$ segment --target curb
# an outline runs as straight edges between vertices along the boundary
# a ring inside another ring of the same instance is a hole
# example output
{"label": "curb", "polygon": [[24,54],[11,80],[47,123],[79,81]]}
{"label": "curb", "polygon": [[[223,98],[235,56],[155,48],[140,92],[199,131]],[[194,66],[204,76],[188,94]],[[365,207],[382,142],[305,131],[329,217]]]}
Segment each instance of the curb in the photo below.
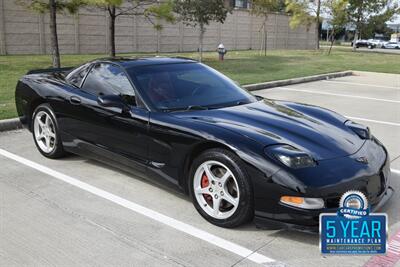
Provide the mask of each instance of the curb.
{"label": "curb", "polygon": [[0,120],[0,132],[9,131],[18,129],[22,129],[23,127],[19,119],[20,118],[12,118],[14,119],[10,119]]}
{"label": "curb", "polygon": [[353,75],[353,71],[345,71],[341,72],[331,73],[326,74],[316,75],[303,77],[284,80],[273,81],[269,82],[255,84],[245,85],[242,87],[250,91],[252,91],[272,88],[277,87],[290,85],[302,83],[315,81],[324,80],[341,77],[349,76]]}
{"label": "curb", "polygon": [[[342,71],[344,72],[331,73],[311,76],[282,80],[268,82],[255,84],[244,85],[243,88],[248,89],[246,90],[252,91],[272,88],[277,87],[290,85],[302,83],[329,79],[354,75],[354,71]],[[22,124],[18,118],[14,118],[12,119],[0,120],[0,132],[14,130],[23,128]]]}

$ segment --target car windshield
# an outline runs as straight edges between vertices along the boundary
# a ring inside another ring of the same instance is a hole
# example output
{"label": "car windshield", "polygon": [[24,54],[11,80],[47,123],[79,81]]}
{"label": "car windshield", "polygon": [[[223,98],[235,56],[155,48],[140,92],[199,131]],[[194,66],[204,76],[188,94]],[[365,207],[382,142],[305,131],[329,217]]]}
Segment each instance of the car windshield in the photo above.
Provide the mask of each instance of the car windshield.
{"label": "car windshield", "polygon": [[158,110],[163,111],[170,111],[219,108],[236,105],[250,103],[256,101],[256,98],[240,87],[228,78],[214,70],[202,64],[196,63],[182,63],[178,64],[169,64],[146,66],[128,68],[128,72],[132,79],[141,90]]}

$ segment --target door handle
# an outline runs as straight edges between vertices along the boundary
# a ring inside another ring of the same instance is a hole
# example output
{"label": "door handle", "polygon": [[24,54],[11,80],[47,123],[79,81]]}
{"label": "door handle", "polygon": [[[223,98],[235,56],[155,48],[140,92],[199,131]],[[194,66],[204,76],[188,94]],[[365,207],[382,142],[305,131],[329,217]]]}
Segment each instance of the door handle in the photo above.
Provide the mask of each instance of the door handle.
{"label": "door handle", "polygon": [[80,105],[81,103],[81,99],[79,97],[75,96],[71,96],[69,100],[71,104],[76,105]]}

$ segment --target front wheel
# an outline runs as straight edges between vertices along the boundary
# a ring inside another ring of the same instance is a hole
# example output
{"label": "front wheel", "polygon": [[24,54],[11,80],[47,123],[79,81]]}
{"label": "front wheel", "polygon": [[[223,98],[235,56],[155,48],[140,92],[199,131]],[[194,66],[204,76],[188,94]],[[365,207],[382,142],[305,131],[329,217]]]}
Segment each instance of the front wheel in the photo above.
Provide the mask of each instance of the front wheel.
{"label": "front wheel", "polygon": [[34,112],[32,118],[32,132],[34,141],[40,153],[45,156],[52,159],[63,157],[65,154],[62,144],[61,139],[59,134],[56,120],[53,112],[51,108],[48,104],[42,104],[37,107]]}
{"label": "front wheel", "polygon": [[198,212],[208,221],[218,226],[223,227],[230,228],[238,226],[250,220],[253,216],[254,211],[253,198],[253,192],[249,178],[247,176],[243,163],[234,153],[224,149],[211,149],[203,153],[197,158],[193,162],[191,170],[190,190],[193,203]]}

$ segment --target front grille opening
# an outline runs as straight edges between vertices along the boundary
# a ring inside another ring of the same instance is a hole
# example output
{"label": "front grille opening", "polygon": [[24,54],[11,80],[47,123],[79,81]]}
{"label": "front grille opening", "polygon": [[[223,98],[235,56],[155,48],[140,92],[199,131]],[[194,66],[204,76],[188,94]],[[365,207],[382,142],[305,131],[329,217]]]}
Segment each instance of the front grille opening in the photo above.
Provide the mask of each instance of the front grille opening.
{"label": "front grille opening", "polygon": [[339,207],[340,197],[335,197],[333,198],[329,198],[325,200],[326,208],[330,209],[334,208],[338,208]]}

